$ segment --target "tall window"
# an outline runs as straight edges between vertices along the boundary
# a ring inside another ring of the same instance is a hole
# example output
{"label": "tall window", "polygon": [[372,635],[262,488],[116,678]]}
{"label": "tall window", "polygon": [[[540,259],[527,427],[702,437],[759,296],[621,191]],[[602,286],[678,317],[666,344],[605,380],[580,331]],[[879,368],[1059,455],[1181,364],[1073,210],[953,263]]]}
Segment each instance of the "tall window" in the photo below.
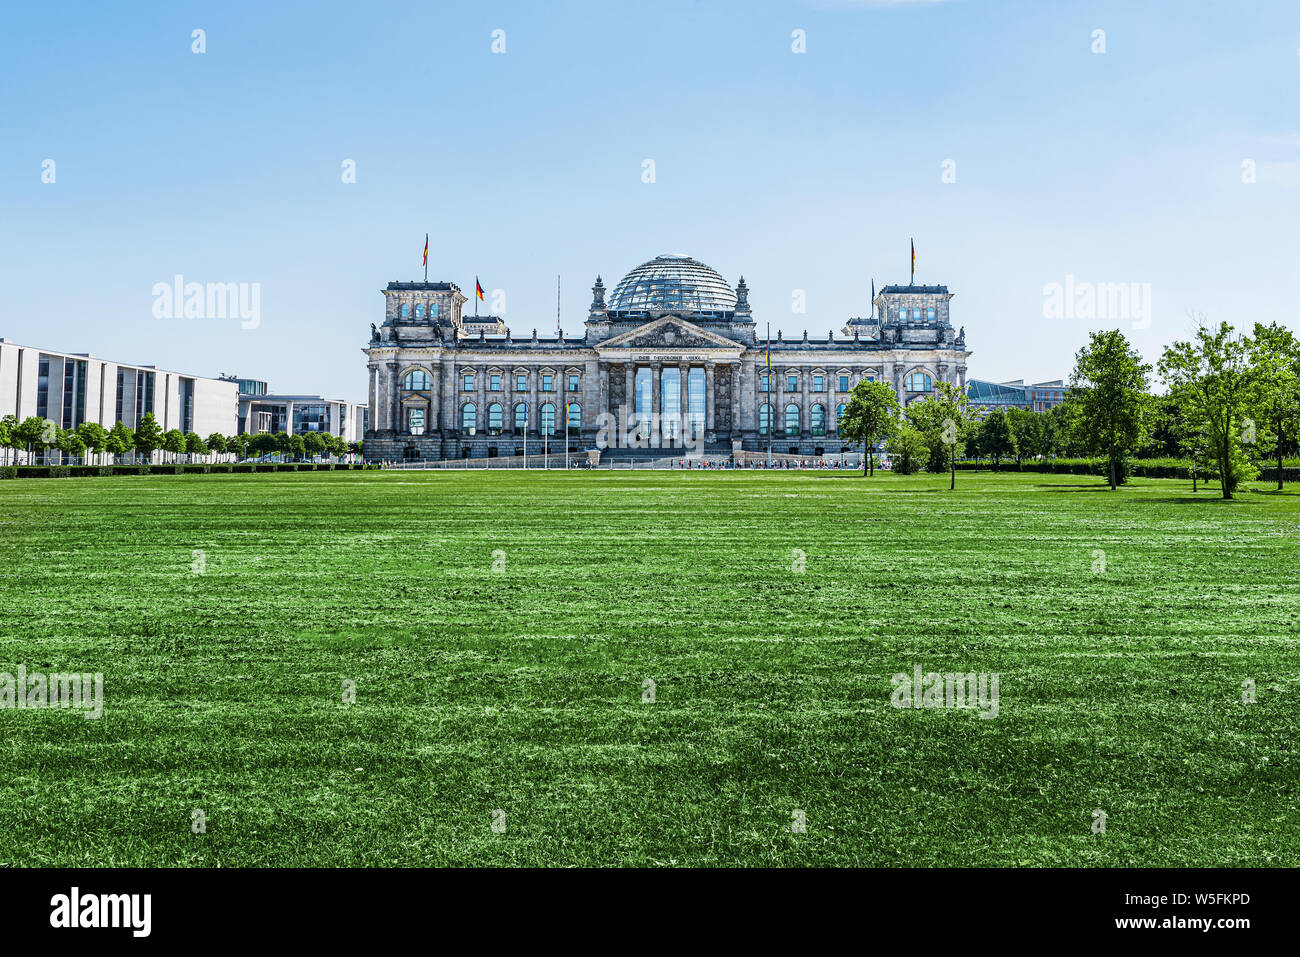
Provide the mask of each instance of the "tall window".
{"label": "tall window", "polygon": [[515,390],[520,392],[527,391],[527,374],[516,374],[515,379]]}
{"label": "tall window", "polygon": [[760,380],[760,385],[759,392],[771,392],[771,387],[770,376],[766,373],[762,373]]}
{"label": "tall window", "polygon": [[568,403],[567,428],[570,433],[578,433],[581,429],[581,407],[579,403],[575,402]]}
{"label": "tall window", "polygon": [[463,431],[472,435],[476,430],[476,406],[472,403],[466,403],[462,409],[462,421],[461,426]]}
{"label": "tall window", "polygon": [[676,367],[669,367],[661,370],[661,424],[662,434],[665,439],[675,439],[681,435],[681,391],[682,383],[680,369]]}
{"label": "tall window", "polygon": [[428,374],[422,370],[412,370],[405,375],[403,379],[403,389],[411,391],[427,391],[430,387],[430,382]]}
{"label": "tall window", "polygon": [[800,411],[797,404],[789,403],[785,410],[785,431],[787,435],[798,435],[800,430]]}
{"label": "tall window", "polygon": [[787,375],[787,392],[798,392],[798,375]]}
{"label": "tall window", "polygon": [[423,317],[423,305],[417,304],[415,308],[415,316],[417,319]]}
{"label": "tall window", "polygon": [[407,318],[409,315],[409,311],[410,307],[408,303],[403,303],[400,308],[400,318]]}
{"label": "tall window", "polygon": [[471,371],[463,374],[463,391],[474,391],[474,375]]}
{"label": "tall window", "polygon": [[514,427],[516,432],[524,432],[527,428],[527,406],[523,403],[517,403],[514,407]]}
{"label": "tall window", "polygon": [[498,403],[492,403],[488,408],[488,417],[487,426],[489,435],[500,435],[502,431],[503,417],[503,407]]}
{"label": "tall window", "polygon": [[932,381],[929,375],[923,372],[912,372],[907,378],[906,383],[906,390],[913,392],[928,392],[932,391]]}
{"label": "tall window", "polygon": [[541,416],[541,430],[543,434],[550,435],[555,435],[555,406],[549,402],[542,405],[540,410]]}
{"label": "tall window", "polygon": [[579,374],[575,373],[568,373],[568,391],[575,392],[579,390]]}
{"label": "tall window", "polygon": [[488,389],[493,392],[497,392],[501,390],[501,374],[490,374],[489,377]]}
{"label": "tall window", "polygon": [[425,420],[426,410],[422,408],[410,408],[407,413],[407,417],[408,431],[414,435],[420,435],[424,434],[425,428]]}
{"label": "tall window", "polygon": [[935,307],[927,307],[927,319],[931,321],[935,319]]}
{"label": "tall window", "polygon": [[687,408],[692,438],[696,438],[703,432],[705,423],[705,392],[706,382],[705,369],[700,367],[692,367],[689,371],[688,377]]}
{"label": "tall window", "polygon": [[812,436],[824,436],[826,433],[826,416],[825,407],[820,404],[814,404],[810,411],[810,428]]}
{"label": "tall window", "polygon": [[547,374],[542,376],[541,391],[548,392],[554,391],[554,375]]}
{"label": "tall window", "polygon": [[839,391],[842,393],[846,393],[850,391],[850,376],[842,373],[839,377]]}
{"label": "tall window", "polygon": [[825,391],[825,376],[817,375],[813,377],[813,392],[821,393]]}
{"label": "tall window", "polygon": [[839,404],[836,409],[836,432],[839,433],[842,429],[842,424],[846,409],[846,404]]}
{"label": "tall window", "polygon": [[769,404],[764,403],[760,408],[759,413],[759,431],[760,435],[767,435],[771,433],[773,426],[773,407]]}

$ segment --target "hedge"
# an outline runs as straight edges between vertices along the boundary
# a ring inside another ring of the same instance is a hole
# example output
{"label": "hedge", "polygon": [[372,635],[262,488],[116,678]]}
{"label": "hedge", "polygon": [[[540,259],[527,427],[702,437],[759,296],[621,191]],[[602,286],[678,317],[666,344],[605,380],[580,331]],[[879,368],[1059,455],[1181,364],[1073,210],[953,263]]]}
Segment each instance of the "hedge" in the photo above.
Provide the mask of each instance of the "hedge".
{"label": "hedge", "polygon": [[[1061,474],[1092,475],[1106,477],[1107,459],[1061,459],[1038,461],[1025,461],[1019,466],[1012,460],[1003,460],[998,471]],[[1171,459],[1129,459],[1127,463],[1129,475],[1135,477],[1191,480],[1191,462]],[[966,461],[957,463],[957,470],[990,471],[994,468],[989,461]],[[1257,482],[1277,482],[1277,464],[1269,466],[1260,464]],[[1300,482],[1300,464],[1283,464],[1283,482]],[[1203,466],[1197,469],[1197,480],[1217,480],[1217,469]]]}
{"label": "hedge", "polygon": [[262,472],[283,472],[379,469],[379,465],[367,463],[218,463],[112,465],[0,466],[0,479],[89,477],[139,475],[192,475],[216,473],[221,474]]}

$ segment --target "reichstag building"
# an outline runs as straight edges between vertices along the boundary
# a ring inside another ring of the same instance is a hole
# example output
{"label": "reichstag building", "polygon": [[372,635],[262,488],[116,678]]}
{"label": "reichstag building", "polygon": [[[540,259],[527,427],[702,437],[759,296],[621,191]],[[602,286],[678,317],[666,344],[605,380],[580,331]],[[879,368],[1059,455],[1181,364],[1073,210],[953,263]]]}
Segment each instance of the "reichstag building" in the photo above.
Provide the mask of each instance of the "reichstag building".
{"label": "reichstag building", "polygon": [[756,326],[743,276],[733,287],[712,268],[688,256],[661,255],[632,269],[609,293],[598,276],[582,337],[517,335],[497,317],[464,314],[465,295],[451,282],[391,282],[385,290],[384,323],[372,326],[368,348],[369,423],[364,446],[367,459],[407,460],[492,457],[601,448],[603,458],[669,456],[682,447],[712,455],[751,449],[808,456],[851,450],[836,434],[852,386],[863,378],[890,382],[904,404],[926,397],[940,381],[965,387],[967,353],[963,330],[954,332],[949,315],[950,294],[945,286],[887,285],[874,297],[869,317],[849,318],[838,335],[771,338],[769,367],[767,333]]}

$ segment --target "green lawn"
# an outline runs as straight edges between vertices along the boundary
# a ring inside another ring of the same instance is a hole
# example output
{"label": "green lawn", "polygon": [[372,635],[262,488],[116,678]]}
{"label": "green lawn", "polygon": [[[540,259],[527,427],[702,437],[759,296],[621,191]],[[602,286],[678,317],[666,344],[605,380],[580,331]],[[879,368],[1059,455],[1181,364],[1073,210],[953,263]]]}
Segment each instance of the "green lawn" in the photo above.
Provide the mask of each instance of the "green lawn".
{"label": "green lawn", "polygon": [[[105,714],[97,722],[68,711],[0,709],[0,865],[1273,865],[1300,865],[1300,494],[1245,490],[1231,503],[1177,481],[1138,480],[1115,494],[1088,476],[960,474],[953,494],[945,477],[814,473],[504,472],[492,470],[0,481],[0,670],[103,672]],[[1000,712],[989,720],[970,710],[892,708],[890,675],[922,670],[998,673]],[[190,833],[194,809],[207,813],[207,834]],[[1092,833],[1094,808],[1107,812],[1105,834]],[[1242,703],[1244,680],[1256,682],[1258,702]],[[343,682],[356,682],[356,704],[343,705]],[[205,552],[205,573],[193,574],[194,548]],[[793,811],[806,815],[806,833],[792,832]],[[655,702],[642,703],[644,680],[655,682]]]}

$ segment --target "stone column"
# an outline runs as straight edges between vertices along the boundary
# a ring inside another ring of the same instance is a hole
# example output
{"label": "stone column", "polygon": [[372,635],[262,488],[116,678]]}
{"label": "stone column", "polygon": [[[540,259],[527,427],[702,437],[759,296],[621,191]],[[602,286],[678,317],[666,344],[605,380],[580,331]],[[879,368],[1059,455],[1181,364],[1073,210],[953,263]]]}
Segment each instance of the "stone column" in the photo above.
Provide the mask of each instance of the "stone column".
{"label": "stone column", "polygon": [[705,428],[707,433],[712,433],[715,428],[715,406],[716,402],[715,387],[715,370],[716,364],[714,360],[710,359],[705,364]]}
{"label": "stone column", "polygon": [[625,430],[629,429],[631,421],[635,414],[635,363],[628,362],[624,364],[625,376],[625,388],[624,397],[626,421],[619,424]]}
{"label": "stone column", "polygon": [[663,431],[661,418],[662,412],[662,363],[651,363],[652,374],[651,379],[652,398],[651,412],[660,417],[658,427],[651,430],[651,446],[657,448],[661,446]]}
{"label": "stone column", "polygon": [[609,363],[601,361],[598,365],[598,393],[596,411],[600,414],[609,414],[610,410],[610,372]]}
{"label": "stone column", "polygon": [[[372,424],[372,428],[376,428],[377,416],[377,392],[378,370],[376,364],[372,363],[368,365],[368,405],[370,421]],[[247,430],[251,432],[251,423],[247,426]]]}
{"label": "stone column", "polygon": [[286,403],[286,418],[284,431],[289,435],[293,435],[293,420],[294,404],[291,400]]}
{"label": "stone column", "polygon": [[430,403],[426,424],[426,434],[432,435],[440,432],[440,419],[442,403],[440,399],[440,364],[435,361],[430,363],[431,368],[430,389],[429,393]]}
{"label": "stone column", "polygon": [[476,367],[475,372],[476,431],[476,435],[486,435],[487,423],[486,413],[487,397],[487,366],[484,362]]}
{"label": "stone column", "polygon": [[459,427],[456,421],[457,401],[456,363],[454,356],[444,361],[443,366],[441,425],[444,436]]}
{"label": "stone column", "polygon": [[738,438],[741,433],[740,419],[741,415],[741,365],[738,359],[727,364],[726,375],[730,376],[731,386],[730,402],[731,402],[730,428],[732,439]]}
{"label": "stone column", "polygon": [[386,415],[388,422],[387,428],[394,430],[400,430],[398,419],[400,412],[400,400],[398,376],[398,362],[394,360],[388,363],[387,386],[386,395],[387,401]]}

